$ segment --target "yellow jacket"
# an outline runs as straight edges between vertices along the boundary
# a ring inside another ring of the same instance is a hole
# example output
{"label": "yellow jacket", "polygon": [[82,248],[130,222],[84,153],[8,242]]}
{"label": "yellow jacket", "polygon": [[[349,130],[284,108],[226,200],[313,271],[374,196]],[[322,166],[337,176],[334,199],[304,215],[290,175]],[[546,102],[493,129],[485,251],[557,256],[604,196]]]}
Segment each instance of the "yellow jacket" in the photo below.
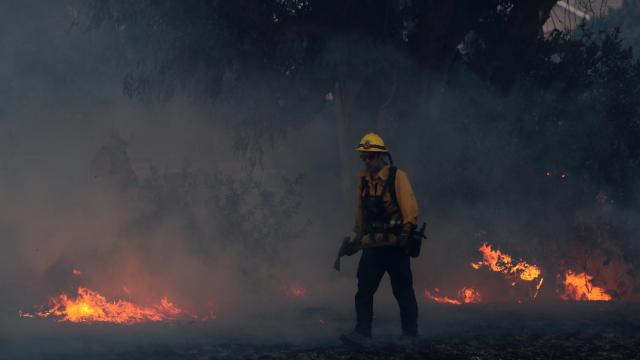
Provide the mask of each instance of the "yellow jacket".
{"label": "yellow jacket", "polygon": [[[418,212],[418,205],[411,185],[407,174],[399,168],[396,173],[395,182],[396,199],[402,215],[403,223],[417,224]],[[370,193],[381,193],[389,174],[389,166],[385,166],[372,179],[369,173],[364,169],[359,172],[359,179],[364,177],[369,187]],[[385,239],[380,233],[372,237],[367,234],[362,237],[361,244],[363,248],[370,247],[396,245],[398,241],[397,236],[391,234]],[[357,190],[357,206],[354,230],[358,235],[363,235],[362,181],[360,181]],[[383,196],[383,200],[386,208],[391,209],[395,207],[391,198],[391,194],[388,190]]]}

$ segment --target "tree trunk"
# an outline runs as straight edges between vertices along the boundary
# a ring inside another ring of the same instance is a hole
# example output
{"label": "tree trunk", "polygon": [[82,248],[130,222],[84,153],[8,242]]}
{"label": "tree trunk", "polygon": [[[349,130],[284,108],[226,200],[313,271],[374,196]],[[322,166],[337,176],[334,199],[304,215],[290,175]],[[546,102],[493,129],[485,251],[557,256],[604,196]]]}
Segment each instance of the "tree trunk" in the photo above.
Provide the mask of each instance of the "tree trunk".
{"label": "tree trunk", "polygon": [[[531,56],[531,52],[536,50],[532,46],[538,37],[543,36],[542,32],[542,28],[557,0],[543,0],[539,1],[523,1],[515,3],[513,8],[510,13],[504,35],[496,44],[493,53],[496,60],[494,64],[490,69],[489,79],[494,83],[504,87],[509,87],[513,81],[513,76],[519,73],[522,68],[527,65],[528,60]],[[506,72],[505,69],[512,69]]]}
{"label": "tree trunk", "polygon": [[398,79],[396,74],[394,72],[392,79],[392,83],[389,90],[389,94],[387,98],[381,106],[379,107],[376,118],[376,130],[379,134],[383,134],[385,129],[385,118],[388,114],[387,115],[387,110],[389,106],[393,100],[396,92]]}
{"label": "tree trunk", "polygon": [[345,126],[342,92],[340,84],[337,80],[334,89],[334,97],[336,121],[336,128],[338,145],[338,151],[340,170],[340,184],[343,206],[346,208],[350,202],[348,197],[350,185],[348,179],[350,179],[347,157]]}

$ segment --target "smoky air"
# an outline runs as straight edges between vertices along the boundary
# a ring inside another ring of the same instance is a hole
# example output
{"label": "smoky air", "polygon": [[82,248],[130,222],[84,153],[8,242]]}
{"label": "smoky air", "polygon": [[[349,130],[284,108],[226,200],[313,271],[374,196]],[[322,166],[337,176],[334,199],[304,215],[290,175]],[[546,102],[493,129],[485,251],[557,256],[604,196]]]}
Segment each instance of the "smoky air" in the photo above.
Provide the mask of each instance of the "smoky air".
{"label": "smoky air", "polygon": [[[0,293],[0,359],[217,358],[300,357],[405,358],[603,358],[630,355],[637,344],[639,284],[640,172],[640,70],[636,47],[640,13],[635,1],[591,3],[548,1],[533,6],[493,0],[481,5],[462,0],[440,5],[407,1],[381,1],[368,7],[334,1],[199,2],[73,1],[44,2],[29,0],[0,3]],[[417,300],[419,338],[408,347],[396,341],[403,327],[390,277],[385,275],[375,293],[372,343],[365,349],[341,345],[339,336],[352,330],[357,320],[354,305],[361,253],[342,257],[340,272],[332,267],[344,238],[357,239],[353,231],[364,164],[356,149],[362,136],[373,131],[380,135],[393,158],[385,158],[408,176],[419,213],[416,225],[427,224],[419,258],[410,258],[411,282]]]}

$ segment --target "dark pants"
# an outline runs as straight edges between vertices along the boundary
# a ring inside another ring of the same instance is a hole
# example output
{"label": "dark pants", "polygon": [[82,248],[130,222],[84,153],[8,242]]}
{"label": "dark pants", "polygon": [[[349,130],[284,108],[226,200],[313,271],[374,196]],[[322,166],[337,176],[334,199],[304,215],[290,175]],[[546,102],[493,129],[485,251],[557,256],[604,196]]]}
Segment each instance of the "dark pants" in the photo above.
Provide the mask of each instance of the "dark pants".
{"label": "dark pants", "polygon": [[371,336],[371,331],[373,315],[373,297],[385,272],[389,273],[394,296],[399,304],[403,335],[417,336],[417,322],[418,312],[416,299],[413,288],[410,264],[410,258],[403,249],[396,247],[377,247],[363,250],[360,260],[357,274],[358,280],[358,290],[355,297],[355,302],[357,317],[356,331],[365,336]]}

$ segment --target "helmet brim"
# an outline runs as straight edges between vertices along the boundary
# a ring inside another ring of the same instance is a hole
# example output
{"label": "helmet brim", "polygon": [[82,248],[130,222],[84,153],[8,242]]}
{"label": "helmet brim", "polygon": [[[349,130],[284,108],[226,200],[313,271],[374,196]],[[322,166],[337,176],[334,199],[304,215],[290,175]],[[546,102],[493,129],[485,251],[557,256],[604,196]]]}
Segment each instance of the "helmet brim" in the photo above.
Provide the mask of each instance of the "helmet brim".
{"label": "helmet brim", "polygon": [[375,152],[384,153],[388,153],[390,152],[386,149],[382,149],[371,147],[367,148],[361,147],[363,146],[358,146],[358,147],[353,150],[355,150],[359,152]]}

